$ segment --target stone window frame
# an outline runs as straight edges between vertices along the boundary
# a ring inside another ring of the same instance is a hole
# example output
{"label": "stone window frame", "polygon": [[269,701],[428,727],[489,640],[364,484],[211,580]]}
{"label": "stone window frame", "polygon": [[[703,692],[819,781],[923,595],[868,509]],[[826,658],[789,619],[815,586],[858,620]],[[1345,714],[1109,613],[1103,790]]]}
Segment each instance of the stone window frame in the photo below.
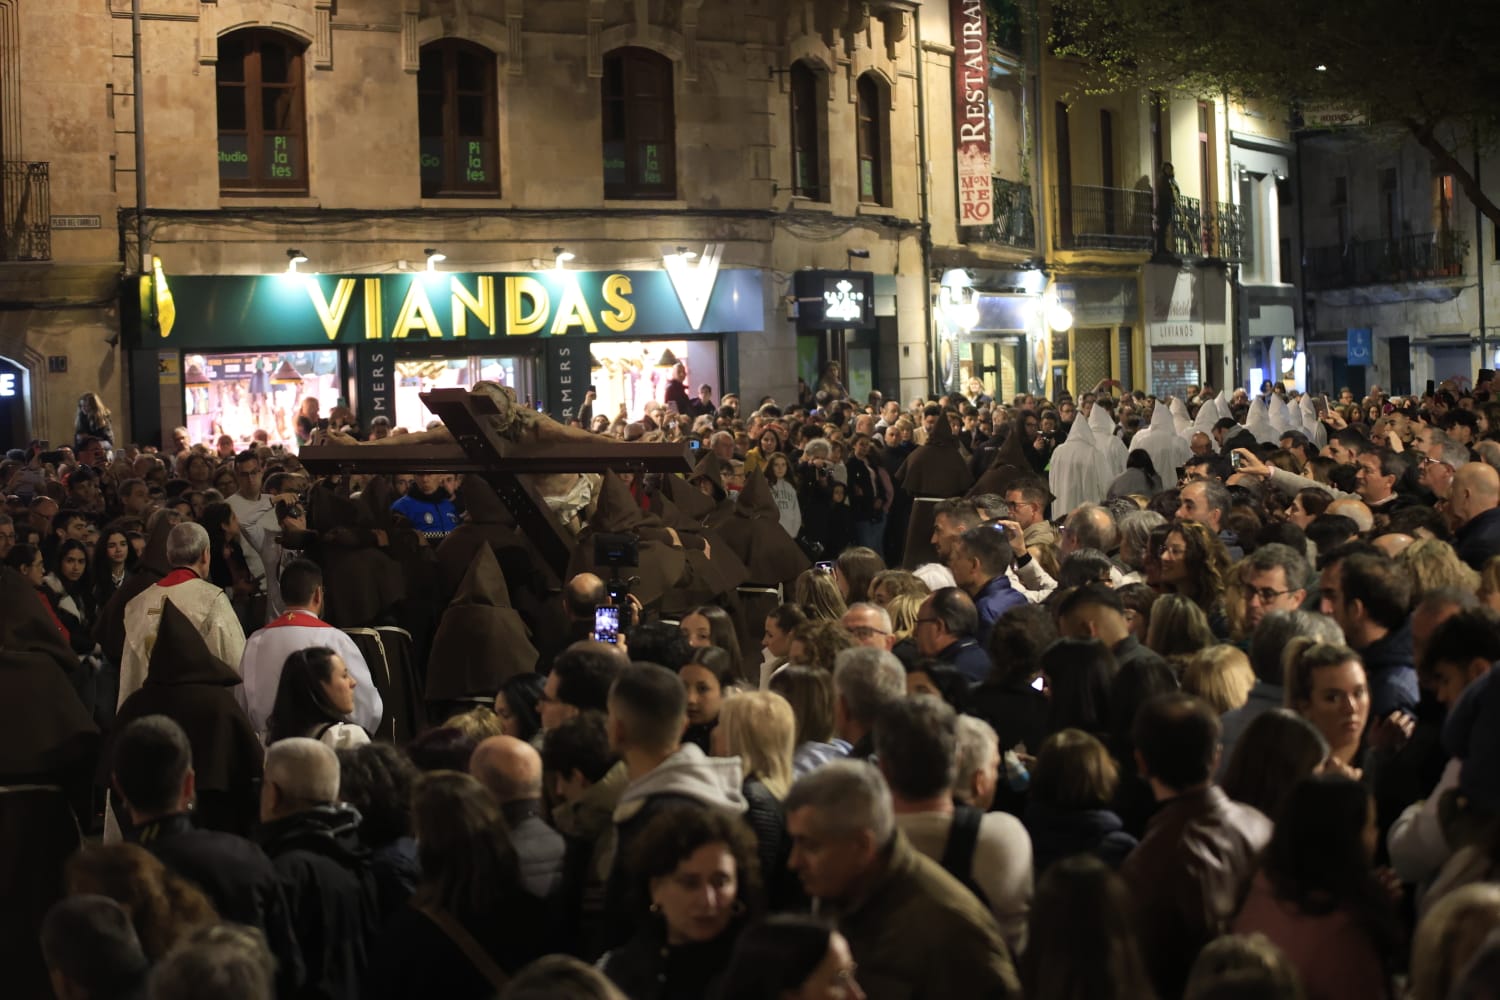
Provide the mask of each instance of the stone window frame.
{"label": "stone window frame", "polygon": [[[309,180],[307,102],[307,42],[295,35],[271,28],[249,26],[220,35],[217,40],[216,77],[215,84],[216,102],[222,102],[225,89],[243,91],[246,147],[252,177],[241,183],[227,183],[220,173],[220,194],[233,195],[268,193],[309,194]],[[294,127],[286,132],[299,140],[297,176],[283,183],[260,173],[265,164],[264,151],[267,134],[262,121],[264,86],[259,70],[261,46],[269,43],[281,44],[287,52],[289,83],[286,87],[293,104],[289,118]],[[241,70],[241,82],[223,81],[225,66],[224,47],[228,42],[248,42]],[[222,138],[227,133],[219,119],[216,105],[216,135]]]}
{"label": "stone window frame", "polygon": [[[422,57],[438,52],[443,58],[443,112],[442,133],[446,175],[436,187],[429,187],[427,180],[421,180],[421,198],[428,199],[499,197],[503,189],[503,173],[501,167],[498,55],[482,44],[460,38],[444,37],[423,44],[419,50],[419,68]],[[483,101],[484,142],[488,145],[495,171],[495,180],[482,186],[453,182],[454,173],[461,158],[458,148],[457,112],[452,105],[457,73],[456,58],[465,55],[485,60]],[[417,75],[419,144],[424,135],[421,119],[421,71]]]}
{"label": "stone window frame", "polygon": [[[673,200],[678,193],[676,97],[675,90],[677,67],[673,59],[654,49],[636,45],[623,45],[603,53],[600,84],[601,132],[601,158],[606,144],[617,140],[625,146],[626,179],[613,185],[606,176],[604,180],[604,196],[606,200]],[[642,121],[652,113],[652,103],[665,106],[656,110],[667,124],[667,136],[658,140],[667,149],[663,160],[663,183],[655,185],[644,183],[636,174],[639,162],[633,152],[650,138],[641,134],[646,122]],[[631,97],[632,84],[640,79],[631,75],[632,67],[636,73],[654,72],[661,74],[657,81],[659,96],[653,98]],[[622,106],[619,118],[620,136],[612,135],[611,106],[614,102]],[[612,93],[612,66],[620,63],[619,94]]]}

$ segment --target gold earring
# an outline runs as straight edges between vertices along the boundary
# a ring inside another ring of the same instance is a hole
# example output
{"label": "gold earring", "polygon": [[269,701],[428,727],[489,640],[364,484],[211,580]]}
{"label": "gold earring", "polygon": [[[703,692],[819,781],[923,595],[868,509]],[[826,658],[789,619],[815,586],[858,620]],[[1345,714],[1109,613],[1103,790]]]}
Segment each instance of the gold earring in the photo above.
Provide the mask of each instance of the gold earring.
{"label": "gold earring", "polygon": [[662,908],[658,902],[653,901],[649,907],[649,912],[655,915],[660,915]]}

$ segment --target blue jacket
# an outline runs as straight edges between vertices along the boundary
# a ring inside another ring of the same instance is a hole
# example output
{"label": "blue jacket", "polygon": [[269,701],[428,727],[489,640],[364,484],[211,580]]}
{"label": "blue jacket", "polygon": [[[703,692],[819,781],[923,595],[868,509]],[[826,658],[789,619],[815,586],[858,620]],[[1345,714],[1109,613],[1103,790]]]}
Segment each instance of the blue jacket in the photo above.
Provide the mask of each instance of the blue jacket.
{"label": "blue jacket", "polygon": [[988,581],[973,598],[978,616],[977,640],[984,650],[988,650],[991,632],[998,619],[1008,611],[1028,603],[1026,597],[1012,586],[1008,577],[1003,573]]}
{"label": "blue jacket", "polygon": [[1480,513],[1459,528],[1455,536],[1455,551],[1462,560],[1476,571],[1481,571],[1489,558],[1500,553],[1500,508],[1495,508]]}
{"label": "blue jacket", "polygon": [[430,540],[442,539],[459,524],[459,517],[454,504],[444,491],[432,496],[418,496],[414,490],[392,504],[391,510],[406,517],[418,532]]}
{"label": "blue jacket", "polygon": [[1359,650],[1367,675],[1370,692],[1370,715],[1372,722],[1383,718],[1399,708],[1415,716],[1421,694],[1414,664],[1413,642],[1409,620],[1382,638]]}
{"label": "blue jacket", "polygon": [[992,667],[990,659],[985,649],[973,638],[962,636],[936,654],[934,660],[954,666],[972,682],[980,682],[988,676]]}

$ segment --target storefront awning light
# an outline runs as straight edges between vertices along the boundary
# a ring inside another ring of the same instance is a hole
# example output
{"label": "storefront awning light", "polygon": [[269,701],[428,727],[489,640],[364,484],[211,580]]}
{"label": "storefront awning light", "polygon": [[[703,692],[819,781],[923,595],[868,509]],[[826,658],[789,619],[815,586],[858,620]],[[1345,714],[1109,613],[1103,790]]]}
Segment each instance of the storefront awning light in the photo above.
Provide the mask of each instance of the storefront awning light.
{"label": "storefront awning light", "polygon": [[426,271],[431,272],[436,271],[436,264],[446,261],[446,255],[434,248],[428,248],[423,251],[426,258]]}
{"label": "storefront awning light", "polygon": [[272,383],[276,385],[296,385],[302,382],[302,377],[288,360],[283,360],[272,376]]}
{"label": "storefront awning light", "polygon": [[562,270],[566,262],[571,261],[575,259],[575,255],[562,246],[555,246],[552,251],[555,258],[555,269]]}
{"label": "storefront awning light", "polygon": [[300,249],[290,248],[287,251],[288,265],[287,269],[288,273],[297,273],[298,265],[308,261],[308,258]]}
{"label": "storefront awning light", "polygon": [[202,386],[210,384],[210,380],[206,375],[202,367],[197,362],[189,365],[184,377],[184,384],[188,386]]}

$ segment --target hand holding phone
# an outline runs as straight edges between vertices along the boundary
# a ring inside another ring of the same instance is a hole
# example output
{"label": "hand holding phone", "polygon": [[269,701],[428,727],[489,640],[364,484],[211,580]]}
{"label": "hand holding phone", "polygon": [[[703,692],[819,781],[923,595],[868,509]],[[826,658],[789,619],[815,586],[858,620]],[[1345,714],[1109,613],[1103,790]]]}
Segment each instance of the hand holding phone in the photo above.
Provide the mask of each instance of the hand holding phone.
{"label": "hand holding phone", "polygon": [[612,644],[619,644],[619,626],[620,608],[612,606],[600,606],[595,609],[593,639],[597,641]]}

